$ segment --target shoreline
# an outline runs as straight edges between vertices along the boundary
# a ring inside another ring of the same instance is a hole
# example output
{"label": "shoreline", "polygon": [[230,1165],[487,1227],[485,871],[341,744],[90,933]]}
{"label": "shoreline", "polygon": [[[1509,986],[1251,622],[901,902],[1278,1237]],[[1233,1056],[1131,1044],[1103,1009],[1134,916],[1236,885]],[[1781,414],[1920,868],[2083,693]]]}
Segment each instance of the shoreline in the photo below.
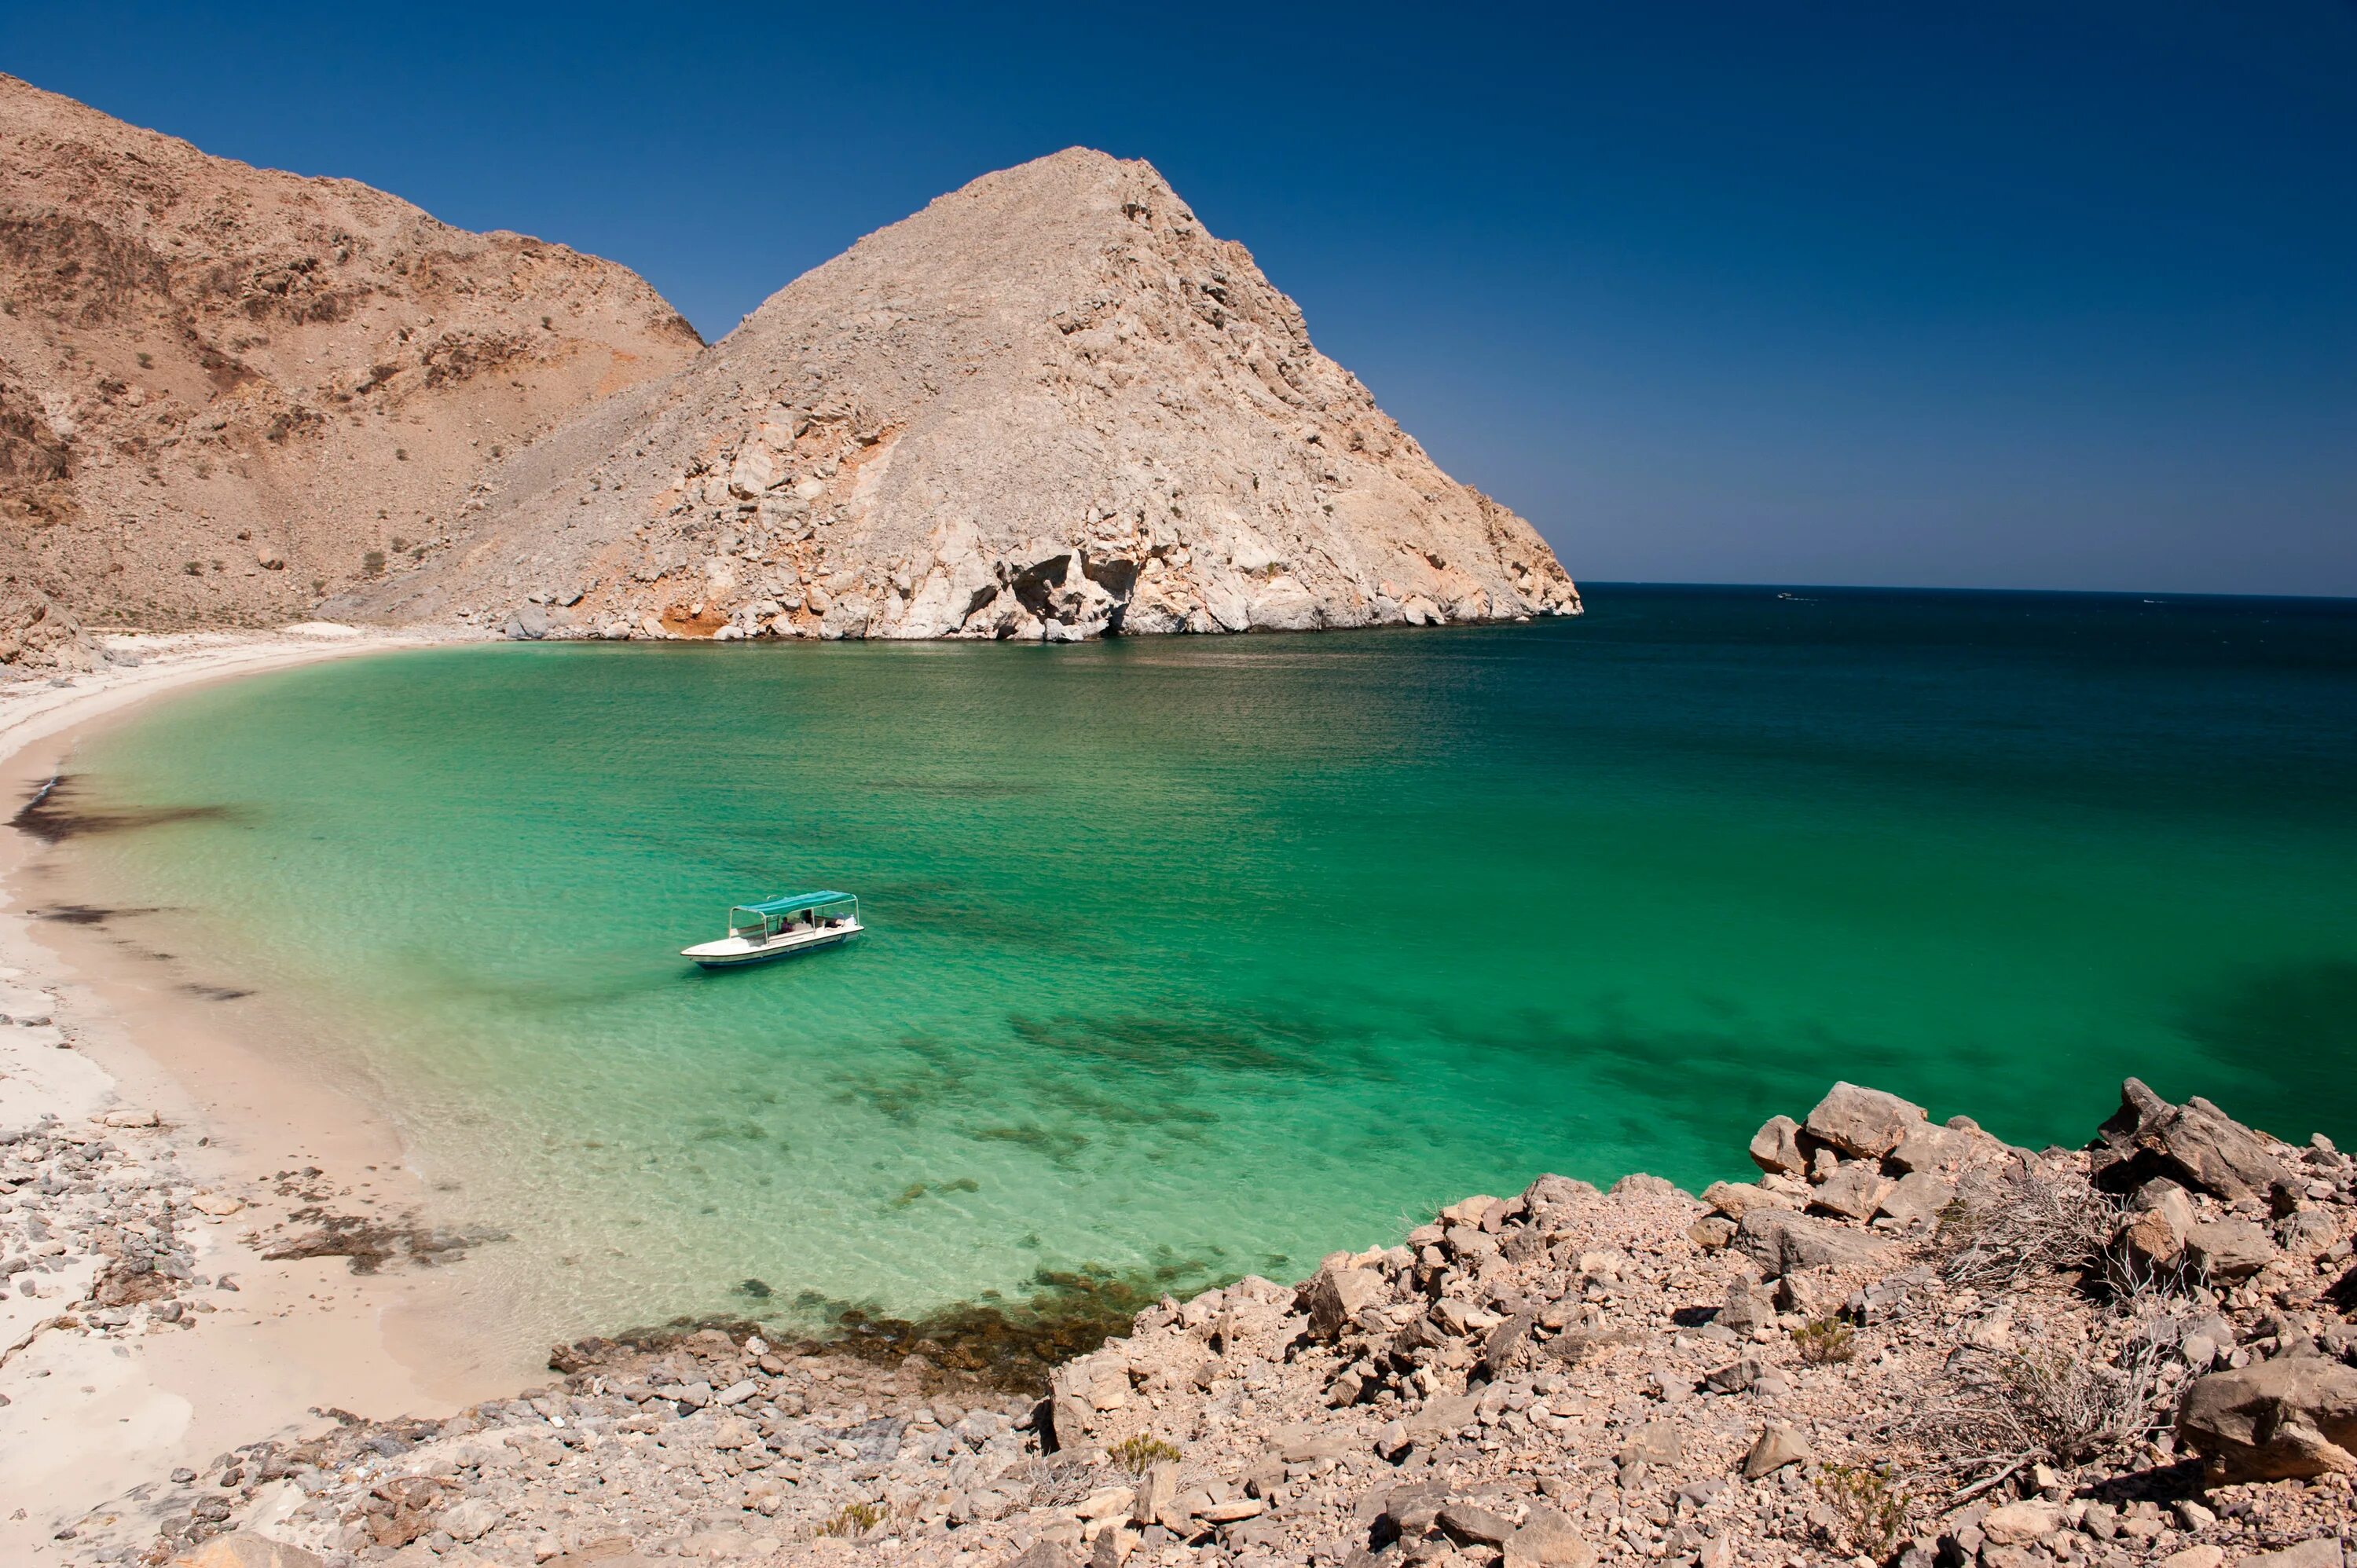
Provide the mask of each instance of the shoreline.
{"label": "shoreline", "polygon": [[[56,882],[52,843],[19,827],[0,849],[0,1009],[15,1021],[0,1028],[0,1136],[31,1129],[99,1148],[111,1176],[98,1214],[64,1251],[65,1282],[0,1305],[0,1395],[8,1401],[0,1460],[19,1504],[0,1511],[0,1556],[28,1563],[63,1560],[55,1533],[110,1509],[138,1534],[139,1484],[263,1435],[294,1438],[331,1423],[317,1412],[341,1407],[430,1416],[515,1382],[515,1369],[477,1366],[455,1348],[461,1326],[447,1305],[448,1271],[353,1272],[346,1256],[264,1257],[326,1212],[397,1226],[424,1195],[389,1122],[359,1098],[250,1043],[275,1026],[262,1010],[206,989],[110,928],[105,911],[76,909],[70,918],[38,918]],[[129,639],[141,658],[67,681],[0,690],[0,786],[25,803],[84,738],[161,696],[251,674],[436,644],[441,639],[321,630],[318,634]],[[156,1272],[185,1274],[167,1295],[110,1310],[75,1284],[122,1270],[122,1238],[144,1211],[161,1237]]]}
{"label": "shoreline", "polygon": [[1515,1197],[1460,1198],[1390,1246],[1331,1254],[1298,1286],[1255,1277],[1141,1311],[1123,1334],[1056,1367],[1044,1397],[1007,1396],[923,1353],[859,1359],[734,1323],[559,1347],[538,1384],[440,1421],[349,1419],[305,1442],[252,1444],[179,1480],[184,1508],[138,1561],[178,1568],[645,1568],[681,1558],[832,1568],[2341,1568],[2353,1512],[2348,1398],[2357,1390],[2356,1163],[2322,1138],[2286,1145],[2200,1099],[2172,1106],[2132,1078],[2087,1148],[2032,1153],[1882,1092],[1839,1081],[1804,1119],[1773,1116],[1749,1142],[1756,1182],[1717,1182],[1698,1198],[1644,1174],[1597,1187],[1544,1175]]}
{"label": "shoreline", "polygon": [[[2199,1100],[2170,1106],[2134,1079],[2085,1149],[2030,1152],[1889,1095],[1839,1082],[1803,1120],[1775,1116],[1749,1143],[1759,1178],[1688,1194],[1644,1174],[1597,1187],[1544,1175],[1516,1197],[1468,1197],[1291,1286],[1254,1276],[1126,1316],[1109,1339],[1040,1349],[1046,1397],[967,1361],[953,1333],[902,1323],[844,1341],[785,1340],[757,1322],[693,1322],[558,1347],[544,1369],[468,1361],[464,1266],[407,1269],[420,1186],[386,1115],[244,1036],[268,1032],[271,1010],[182,967],[46,879],[47,843],[19,828],[0,862],[0,1559],[28,1563],[190,1568],[636,1568],[673,1558],[917,1568],[1726,1568],[1738,1563],[2265,1568],[2341,1562],[2352,1496],[2338,1448],[2245,1432],[2235,1401],[2271,1401],[2334,1433],[2357,1374],[2357,1163],[2323,1138],[2284,1144]],[[357,637],[330,650],[213,639],[150,672],[0,697],[0,770],[25,801],[79,741],[149,696],[243,672],[414,644]],[[1988,1414],[1989,1368],[2089,1369],[2081,1396],[2120,1402],[2092,1440],[2019,1434]],[[89,828],[67,796],[48,825]]]}

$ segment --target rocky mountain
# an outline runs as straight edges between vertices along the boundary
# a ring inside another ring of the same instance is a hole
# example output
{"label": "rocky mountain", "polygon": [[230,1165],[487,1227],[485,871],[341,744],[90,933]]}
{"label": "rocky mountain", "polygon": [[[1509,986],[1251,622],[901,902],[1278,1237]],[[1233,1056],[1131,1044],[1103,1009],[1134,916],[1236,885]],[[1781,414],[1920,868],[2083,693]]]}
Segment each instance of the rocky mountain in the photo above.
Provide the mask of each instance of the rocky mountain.
{"label": "rocky mountain", "polygon": [[1353,376],[1313,348],[1299,310],[1234,242],[1214,239],[1153,167],[1077,148],[979,178],[802,276],[676,373],[601,405],[496,467],[450,545],[330,605],[331,612],[397,620],[457,618],[519,635],[1082,639],[1113,632],[1234,631],[1506,619],[1579,611],[1577,590],[1527,521],[1442,472]]}
{"label": "rocky mountain", "polygon": [[284,620],[447,539],[481,468],[610,394],[680,367],[703,346],[691,327],[639,277],[619,266],[518,234],[460,231],[393,196],[353,182],[253,169],[0,75],[0,659],[38,663],[70,647],[77,619],[169,627]]}

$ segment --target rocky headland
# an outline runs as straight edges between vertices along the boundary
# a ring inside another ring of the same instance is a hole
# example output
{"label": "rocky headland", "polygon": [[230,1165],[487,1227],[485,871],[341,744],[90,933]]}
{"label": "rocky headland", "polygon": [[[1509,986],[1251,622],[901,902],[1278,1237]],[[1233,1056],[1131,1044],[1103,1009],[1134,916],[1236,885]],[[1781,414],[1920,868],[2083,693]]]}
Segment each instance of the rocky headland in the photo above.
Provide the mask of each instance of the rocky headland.
{"label": "rocky headland", "polygon": [[413,619],[462,617],[515,636],[1083,639],[1107,635],[1506,620],[1579,610],[1575,586],[1526,521],[1442,472],[1348,371],[1314,349],[1300,311],[1235,242],[1215,238],[1151,166],[1077,147],[975,180],[793,282],[692,363],[520,453],[488,477],[469,528],[448,551],[331,607],[334,613]]}
{"label": "rocky headland", "polygon": [[322,598],[430,553],[451,536],[482,469],[615,392],[678,368],[703,346],[690,326],[642,280],[620,266],[516,233],[468,233],[363,184],[253,168],[0,75],[0,663],[46,668],[94,661],[81,627],[260,627],[304,618]]}
{"label": "rocky headland", "polygon": [[1313,347],[1301,314],[1238,243],[1215,238],[1151,166],[1078,147],[979,178],[794,281],[709,349],[653,290],[626,268],[517,233],[467,233],[365,185],[249,167],[0,75],[0,671],[88,668],[103,659],[83,629],[260,627],[321,615],[523,638],[971,638],[1069,641],[1108,635],[1494,621],[1578,612],[1577,588],[1527,521],[1443,472],[1354,377]]}
{"label": "rocky headland", "polygon": [[[2321,1137],[2288,1145],[2198,1100],[2172,1105],[2134,1080],[2085,1148],[2029,1151],[1872,1090],[1839,1083],[1803,1119],[1773,1118],[1749,1144],[1759,1177],[1690,1195],[1641,1175],[1604,1190],[1549,1175],[1512,1197],[1471,1197],[1293,1285],[1254,1278],[1146,1310],[1099,1348],[1028,1376],[907,1325],[813,1344],[744,1324],[690,1326],[558,1348],[548,1382],[440,1420],[372,1420],[332,1411],[312,1434],[246,1443],[55,1527],[56,1561],[228,1565],[590,1565],[689,1559],[1071,1568],[1199,1564],[1569,1568],[1605,1563],[2337,1568],[2350,1541],[2357,1458],[2357,1164]],[[188,1191],[136,1111],[12,1126],[0,1136],[11,1304],[39,1302],[46,1331],[117,1342],[195,1331],[221,1288],[188,1240],[241,1195]]]}

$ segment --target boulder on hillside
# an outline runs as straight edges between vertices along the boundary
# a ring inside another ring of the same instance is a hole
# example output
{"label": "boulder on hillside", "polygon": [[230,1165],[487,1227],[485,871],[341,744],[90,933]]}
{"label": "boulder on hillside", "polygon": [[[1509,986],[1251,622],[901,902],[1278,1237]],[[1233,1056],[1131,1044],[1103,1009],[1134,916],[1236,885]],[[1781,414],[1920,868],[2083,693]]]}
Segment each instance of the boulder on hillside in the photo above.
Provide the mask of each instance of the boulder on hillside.
{"label": "boulder on hillside", "polygon": [[1881,1196],[1875,1215],[1904,1224],[1921,1223],[1936,1219],[1956,1197],[1955,1186],[1927,1171],[1916,1171],[1904,1176]]}
{"label": "boulder on hillside", "polygon": [[1849,1266],[1872,1261],[1889,1250],[1890,1242],[1832,1220],[1776,1209],[1754,1207],[1740,1219],[1732,1245],[1773,1276],[1815,1268]]}
{"label": "boulder on hillside", "polygon": [[1951,1181],[1971,1170],[2001,1164],[2009,1151],[2002,1141],[1983,1131],[1968,1118],[1959,1116],[1943,1127],[1925,1122],[1910,1129],[1900,1142],[1884,1158],[1885,1168],[1898,1175],[1928,1174]]}
{"label": "boulder on hillside", "polygon": [[2171,1105],[2135,1078],[2123,1081],[2121,1109],[2104,1123],[2089,1146],[2092,1177],[2111,1191],[2129,1191],[2156,1176],[2167,1176],[2187,1187],[2232,1201],[2267,1194],[2275,1186],[2291,1187],[2291,1175],[2263,1135],[2233,1120],[2207,1100],[2196,1096],[2181,1106]]}
{"label": "boulder on hillside", "polygon": [[1787,1115],[1772,1116],[1754,1135],[1749,1145],[1750,1157],[1766,1173],[1799,1176],[1806,1171],[1808,1163],[1797,1142],[1799,1124]]}
{"label": "boulder on hillside", "polygon": [[1701,1194],[1701,1200],[1718,1213],[1735,1220],[1753,1208],[1763,1207],[1790,1209],[1796,1206],[1792,1198],[1757,1185],[1730,1183],[1720,1181],[1706,1187]]}
{"label": "boulder on hillside", "polygon": [[2245,1219],[2223,1219],[2192,1225],[2185,1236],[2185,1255],[2212,1282],[2241,1280],[2256,1273],[2277,1256],[2277,1249],[2264,1230]]}
{"label": "boulder on hillside", "polygon": [[1803,1123],[1803,1130],[1812,1137],[1851,1157],[1878,1159],[1898,1147],[1910,1133],[1927,1124],[1925,1110],[1886,1092],[1838,1081]]}
{"label": "boulder on hillside", "polygon": [[1347,1264],[1321,1267],[1320,1271],[1299,1291],[1295,1308],[1308,1315],[1310,1333],[1317,1338],[1329,1342],[1339,1337],[1363,1309],[1384,1302],[1390,1294],[1389,1283],[1378,1271]]}
{"label": "boulder on hillside", "polygon": [[2357,1472],[2357,1369],[2313,1352],[2287,1354],[2239,1369],[2212,1373],[2193,1380],[2180,1400],[2176,1424],[2179,1439],[2207,1458],[2212,1483],[2303,1478]]}
{"label": "boulder on hillside", "polygon": [[1815,1188],[1807,1206],[1811,1211],[1828,1213],[1846,1219],[1868,1221],[1893,1184],[1873,1165],[1864,1162],[1845,1163]]}

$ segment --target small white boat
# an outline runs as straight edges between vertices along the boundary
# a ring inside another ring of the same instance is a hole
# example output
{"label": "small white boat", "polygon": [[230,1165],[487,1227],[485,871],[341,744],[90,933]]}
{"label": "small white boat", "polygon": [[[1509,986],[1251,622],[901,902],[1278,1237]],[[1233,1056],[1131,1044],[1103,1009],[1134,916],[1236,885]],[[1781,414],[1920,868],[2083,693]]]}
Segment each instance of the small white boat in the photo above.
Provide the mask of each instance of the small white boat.
{"label": "small white boat", "polygon": [[681,954],[706,970],[746,966],[845,942],[863,930],[856,897],[839,892],[823,891],[791,896],[733,908],[728,911],[728,931],[725,938],[683,949]]}

